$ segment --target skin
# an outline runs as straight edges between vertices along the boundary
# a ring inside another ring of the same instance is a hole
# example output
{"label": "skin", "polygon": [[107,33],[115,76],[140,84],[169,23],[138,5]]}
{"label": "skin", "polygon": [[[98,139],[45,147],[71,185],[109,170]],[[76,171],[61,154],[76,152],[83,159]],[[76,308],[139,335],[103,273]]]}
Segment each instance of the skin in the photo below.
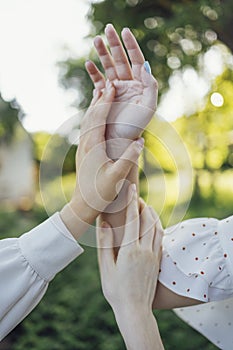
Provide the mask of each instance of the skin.
{"label": "skin", "polygon": [[[106,138],[109,140],[107,148],[107,152],[112,159],[117,159],[122,153],[127,145],[140,135],[153,116],[156,107],[157,99],[157,83],[154,77],[147,73],[143,65],[145,60],[136,40],[130,30],[126,28],[122,31],[123,42],[126,48],[132,64],[131,66],[119,37],[113,26],[109,24],[106,27],[105,32],[110,48],[110,53],[107,49],[101,37],[97,36],[94,40],[94,44],[98,55],[104,69],[106,77],[100,72],[93,62],[87,61],[86,68],[94,84],[95,90],[99,91],[105,86],[107,78],[113,84],[116,90],[116,94],[113,105],[109,114],[108,124],[106,131]],[[110,222],[114,230],[116,238],[116,245],[120,244],[123,231],[125,217],[126,197],[127,185],[123,187],[120,198],[108,207],[103,218]],[[128,183],[138,183],[138,168],[136,163],[127,178]]]}
{"label": "skin", "polygon": [[104,296],[112,308],[119,328],[128,350],[149,350],[153,349],[157,350],[164,349],[160,336],[157,324],[152,312],[152,304],[156,288],[160,262],[163,231],[159,222],[156,223],[153,211],[142,202],[140,215],[138,208],[138,201],[136,189],[136,185],[134,184],[129,186],[128,195],[128,205],[126,211],[126,218],[123,238],[117,255],[115,254],[114,245],[114,235],[113,230],[107,222],[102,222],[101,227],[97,229],[98,252],[98,256],[102,287]]}
{"label": "skin", "polygon": [[132,167],[137,160],[143,148],[143,140],[139,139],[129,145],[120,158],[115,163],[107,156],[105,135],[106,123],[111,106],[115,96],[115,89],[111,84],[107,84],[103,92],[96,93],[84,118],[81,127],[81,134],[80,141],[76,156],[76,186],[71,201],[61,210],[60,215],[63,221],[76,240],[86,231],[88,227],[95,219],[116,196],[120,189],[119,185],[117,190],[117,184],[126,178]]}
{"label": "skin", "polygon": [[106,132],[107,139],[113,140],[121,137],[121,142],[116,142],[112,145],[108,146],[108,151],[115,159],[118,155],[115,149],[116,146],[122,153],[125,147],[125,143],[122,144],[123,139],[128,140],[133,140],[139,137],[139,136],[151,119],[155,111],[157,103],[157,95],[158,89],[156,79],[151,75],[147,73],[143,65],[145,60],[143,55],[134,36],[128,28],[123,29],[122,34],[122,39],[132,64],[132,67],[128,60],[127,56],[120,39],[113,26],[110,24],[106,26],[105,32],[110,48],[110,53],[107,49],[101,37],[97,36],[94,40],[94,44],[99,58],[104,69],[106,78],[98,69],[92,61],[86,62],[86,68],[88,73],[94,84],[95,91],[99,91],[105,87],[107,78],[113,84],[116,90],[115,98],[108,118],[108,126]]}
{"label": "skin", "polygon": [[[105,73],[105,76],[100,72],[93,62],[89,61],[86,64],[86,68],[89,75],[93,82],[95,91],[100,91],[105,86],[107,78],[117,91],[113,103],[117,107],[111,108],[108,119],[108,125],[106,131],[106,137],[111,140],[107,150],[109,156],[113,159],[117,159],[122,153],[129,142],[140,136],[141,133],[151,119],[156,109],[157,103],[157,92],[158,88],[157,83],[154,77],[146,72],[143,65],[145,61],[143,54],[134,36],[128,28],[123,29],[121,35],[126,51],[124,49],[120,39],[117,33],[112,25],[107,25],[105,31],[106,36],[110,50],[108,50],[101,37],[97,36],[94,40],[94,44]],[[112,226],[115,237],[115,245],[119,247],[123,235],[127,201],[126,200],[127,196],[126,191],[127,185],[123,186],[119,197],[121,205],[119,210],[119,202],[115,201],[105,211],[101,217],[101,220],[105,220]],[[160,283],[158,283],[158,287],[154,298],[153,307],[169,309],[171,308],[192,305],[200,303],[200,301],[178,295],[174,293]],[[138,168],[136,163],[132,168],[127,177],[128,183],[134,183],[138,186]],[[126,56],[127,51],[131,64]],[[119,107],[117,102],[122,102]]]}

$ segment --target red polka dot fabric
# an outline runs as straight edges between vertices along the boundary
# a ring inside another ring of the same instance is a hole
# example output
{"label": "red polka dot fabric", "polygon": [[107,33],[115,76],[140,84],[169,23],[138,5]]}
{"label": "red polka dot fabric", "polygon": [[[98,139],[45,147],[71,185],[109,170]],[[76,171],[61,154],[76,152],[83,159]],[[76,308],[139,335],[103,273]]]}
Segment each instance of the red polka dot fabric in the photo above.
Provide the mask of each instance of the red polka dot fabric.
{"label": "red polka dot fabric", "polygon": [[204,303],[197,306],[187,307],[183,309],[176,309],[175,312],[184,320],[194,328],[204,335],[217,346],[222,349],[233,349],[233,216],[226,219],[220,220],[209,218],[200,218],[188,220],[166,229],[163,244],[164,249],[161,264],[161,271],[159,275],[160,282],[177,294],[199,300]]}

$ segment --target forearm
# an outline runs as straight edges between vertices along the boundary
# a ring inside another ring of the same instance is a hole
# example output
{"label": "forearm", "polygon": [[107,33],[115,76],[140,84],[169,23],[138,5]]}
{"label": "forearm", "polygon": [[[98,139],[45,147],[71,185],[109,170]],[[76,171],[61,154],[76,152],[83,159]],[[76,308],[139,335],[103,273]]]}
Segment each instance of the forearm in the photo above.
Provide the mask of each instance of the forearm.
{"label": "forearm", "polygon": [[127,350],[160,350],[164,349],[160,335],[156,320],[151,310],[144,308],[138,306],[131,309],[123,304],[121,310],[114,310],[115,317],[120,331],[126,345]]}
{"label": "forearm", "polygon": [[[127,191],[128,187],[127,183],[135,183],[138,189],[138,166],[136,163],[132,168],[126,180],[126,185],[121,191],[119,195],[120,197],[121,210],[118,210],[118,205],[113,203],[111,206],[107,208],[105,212],[102,213],[101,218],[104,221],[108,222],[114,230],[115,244],[117,246],[119,246],[121,242],[123,236],[124,230],[127,202]],[[109,208],[110,210],[112,212],[109,212]]]}
{"label": "forearm", "polygon": [[185,296],[179,295],[167,288],[162,284],[158,281],[157,285],[156,292],[153,303],[153,309],[171,309],[181,307],[191,306],[200,304],[202,301],[191,298],[189,298]]}

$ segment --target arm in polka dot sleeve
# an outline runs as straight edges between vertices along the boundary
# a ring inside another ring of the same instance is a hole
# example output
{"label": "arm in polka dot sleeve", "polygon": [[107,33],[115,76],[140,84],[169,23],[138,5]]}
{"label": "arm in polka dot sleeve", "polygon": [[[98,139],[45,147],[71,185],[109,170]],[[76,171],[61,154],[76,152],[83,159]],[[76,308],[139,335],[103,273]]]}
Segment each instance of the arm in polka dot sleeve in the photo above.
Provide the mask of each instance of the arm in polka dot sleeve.
{"label": "arm in polka dot sleeve", "polygon": [[153,307],[158,309],[163,308],[168,309],[194,305],[210,301],[224,300],[232,296],[233,290],[233,283],[232,270],[233,262],[231,262],[233,255],[233,216],[229,218],[221,220],[211,218],[197,218],[188,220],[166,229],[163,244],[163,254],[160,269],[159,281],[155,297],[153,303]]}
{"label": "arm in polka dot sleeve", "polygon": [[203,302],[200,301],[192,298],[191,298],[180,295],[177,294],[163,285],[162,283],[158,282],[158,284],[156,292],[153,303],[153,309],[171,309],[181,307],[197,305]]}

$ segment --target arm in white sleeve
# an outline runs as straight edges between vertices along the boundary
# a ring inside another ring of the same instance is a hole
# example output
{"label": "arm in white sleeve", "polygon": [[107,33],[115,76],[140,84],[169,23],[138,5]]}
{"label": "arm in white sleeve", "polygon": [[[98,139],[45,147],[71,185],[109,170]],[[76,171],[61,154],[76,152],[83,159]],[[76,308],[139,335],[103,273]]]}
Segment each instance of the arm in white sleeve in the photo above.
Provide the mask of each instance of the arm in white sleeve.
{"label": "arm in white sleeve", "polygon": [[18,238],[13,238],[0,240],[0,339],[1,340],[22,320],[23,320],[39,302],[45,293],[49,283],[57,273],[83,252],[83,250],[69,232],[57,212],[47,220],[27,233]]}

